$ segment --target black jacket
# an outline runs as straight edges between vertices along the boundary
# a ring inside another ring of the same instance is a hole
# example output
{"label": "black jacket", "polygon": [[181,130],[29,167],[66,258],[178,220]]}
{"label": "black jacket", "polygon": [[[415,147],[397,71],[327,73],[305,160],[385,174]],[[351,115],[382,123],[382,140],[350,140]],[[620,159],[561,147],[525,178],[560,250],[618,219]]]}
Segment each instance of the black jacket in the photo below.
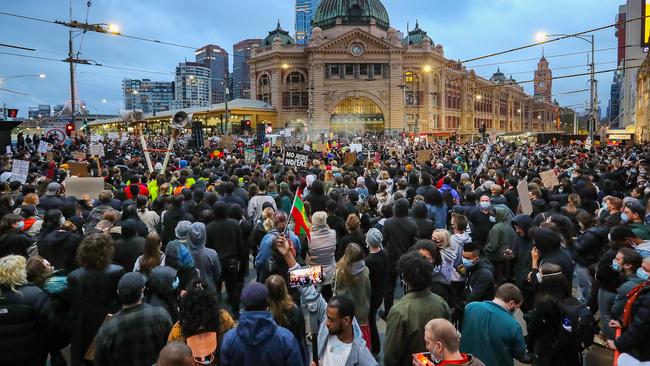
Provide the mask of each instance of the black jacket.
{"label": "black jacket", "polygon": [[515,283],[521,290],[527,283],[527,277],[531,270],[532,264],[531,252],[532,248],[532,241],[528,236],[528,231],[533,225],[533,221],[531,217],[527,215],[518,215],[513,218],[512,222],[513,228],[517,226],[522,228],[526,236],[522,237],[518,235],[516,240],[512,247],[514,257],[513,274],[515,279]]}
{"label": "black jacket", "polygon": [[37,246],[39,255],[49,261],[55,269],[64,269],[68,274],[78,268],[76,257],[77,248],[78,248],[83,238],[81,236],[69,231],[63,230],[57,230],[47,235],[38,242]]}
{"label": "black jacket", "polygon": [[384,241],[386,242],[386,250],[389,260],[396,262],[400,256],[407,252],[411,246],[415,243],[418,237],[418,229],[414,220],[407,216],[409,208],[408,200],[404,199],[400,199],[395,203],[394,210],[394,216],[386,221],[383,228]]}
{"label": "black jacket", "polygon": [[4,235],[0,236],[0,258],[11,254],[24,256],[26,259],[28,256],[27,250],[32,243],[30,239],[26,235],[21,233],[14,229]]}
{"label": "black jacket", "polygon": [[610,292],[616,294],[618,287],[624,283],[620,273],[613,270],[611,266],[617,254],[618,250],[610,249],[601,257],[597,265],[595,278],[602,289]]}
{"label": "black jacket", "polygon": [[305,201],[309,202],[311,206],[311,212],[313,213],[321,211],[326,211],[326,205],[330,198],[325,194],[324,189],[324,185],[322,181],[316,179],[312,184],[309,194],[305,197]]}
{"label": "black jacket", "polygon": [[633,315],[631,325],[623,331],[622,335],[614,341],[618,350],[623,353],[629,353],[641,361],[650,361],[650,347],[648,347],[648,341],[647,337],[650,332],[650,286],[646,286],[641,293],[633,305],[632,311]]}
{"label": "black jacket", "polygon": [[134,236],[127,239],[121,239],[114,243],[115,250],[113,259],[113,263],[122,266],[126,270],[131,272],[134,267],[134,265],[138,257],[144,253],[145,243],[145,238],[138,236]]}
{"label": "black jacket", "polygon": [[43,211],[47,211],[55,209],[60,209],[63,204],[63,201],[57,196],[51,196],[45,195],[39,198],[39,203],[37,207],[38,209]]}
{"label": "black jacket", "polygon": [[90,270],[86,268],[79,268],[68,275],[68,283],[70,294],[72,326],[71,349],[71,360],[73,365],[80,365],[87,350],[107,315],[116,313],[120,307],[117,297],[117,283],[125,272],[121,266],[109,265],[105,270]]}
{"label": "black jacket", "polygon": [[368,249],[365,243],[365,235],[359,232],[347,235],[342,238],[340,242],[337,246],[335,254],[335,259],[338,263],[338,260],[344,255],[348,245],[352,243],[358,244],[362,249],[367,256],[368,252]]}
{"label": "black jacket", "polygon": [[412,213],[417,226],[419,235],[418,238],[423,239],[430,240],[433,232],[436,228],[434,221],[427,218],[428,211],[426,205],[420,202],[418,202],[413,205]]}
{"label": "black jacket", "polygon": [[365,263],[369,270],[369,276],[371,287],[370,305],[371,309],[378,309],[382,302],[386,285],[386,280],[388,265],[388,259],[384,250],[369,254],[365,259]]}
{"label": "black jacket", "polygon": [[577,237],[572,248],[572,255],[575,262],[583,267],[589,267],[594,264],[596,264],[603,253],[608,243],[608,239],[609,227],[593,227],[588,229]]}
{"label": "black jacket", "polygon": [[222,218],[211,222],[206,226],[207,236],[206,247],[216,250],[219,255],[219,259],[222,261],[233,258],[240,259],[249,254],[244,252],[244,244],[241,230],[238,222],[232,219]]}
{"label": "black jacket", "polygon": [[479,257],[476,263],[468,270],[468,278],[466,286],[466,303],[478,301],[485,301],[493,299],[496,292],[493,271],[494,269],[490,261],[483,257]]}
{"label": "black jacket", "polygon": [[51,324],[52,314],[50,301],[46,293],[36,286],[27,285],[18,288],[16,293],[7,287],[1,287],[0,308],[7,311],[0,311],[0,358],[3,366],[43,366],[47,357],[48,349],[48,331]]}

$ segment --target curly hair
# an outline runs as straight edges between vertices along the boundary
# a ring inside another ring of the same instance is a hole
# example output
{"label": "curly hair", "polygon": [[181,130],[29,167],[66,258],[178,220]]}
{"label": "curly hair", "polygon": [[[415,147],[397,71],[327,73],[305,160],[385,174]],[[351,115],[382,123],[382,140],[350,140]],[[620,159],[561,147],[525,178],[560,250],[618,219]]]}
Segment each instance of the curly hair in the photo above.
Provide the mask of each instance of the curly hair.
{"label": "curly hair", "polygon": [[206,281],[196,280],[189,285],[187,291],[180,299],[179,310],[179,320],[182,334],[186,338],[205,332],[216,332],[219,337],[220,319],[220,306],[215,291],[209,289]]}
{"label": "curly hair", "polygon": [[17,255],[10,255],[0,258],[0,285],[8,286],[13,292],[18,292],[17,287],[27,284],[26,264],[26,260],[24,257]]}
{"label": "curly hair", "polygon": [[102,270],[106,268],[111,264],[114,251],[114,243],[112,238],[109,234],[101,233],[93,234],[85,237],[78,248],[76,257],[79,264],[82,267],[93,270]]}
{"label": "curly hair", "polygon": [[410,290],[415,292],[422,291],[429,288],[432,282],[434,265],[430,263],[419,254],[419,252],[411,251],[400,257],[397,264],[397,271],[400,273],[403,280],[408,286]]}

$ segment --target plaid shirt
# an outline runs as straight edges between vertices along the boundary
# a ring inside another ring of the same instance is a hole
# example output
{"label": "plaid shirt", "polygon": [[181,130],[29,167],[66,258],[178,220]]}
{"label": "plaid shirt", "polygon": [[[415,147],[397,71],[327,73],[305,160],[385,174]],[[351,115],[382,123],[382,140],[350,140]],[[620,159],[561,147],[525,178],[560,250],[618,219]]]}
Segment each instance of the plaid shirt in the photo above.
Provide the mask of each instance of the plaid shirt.
{"label": "plaid shirt", "polygon": [[160,307],[154,307],[147,304],[139,304],[119,311],[113,318],[102,325],[96,338],[96,354],[94,362],[95,366],[114,365],[126,366],[130,365],[138,366],[155,364],[159,353],[166,343],[172,324],[171,319],[167,311]]}

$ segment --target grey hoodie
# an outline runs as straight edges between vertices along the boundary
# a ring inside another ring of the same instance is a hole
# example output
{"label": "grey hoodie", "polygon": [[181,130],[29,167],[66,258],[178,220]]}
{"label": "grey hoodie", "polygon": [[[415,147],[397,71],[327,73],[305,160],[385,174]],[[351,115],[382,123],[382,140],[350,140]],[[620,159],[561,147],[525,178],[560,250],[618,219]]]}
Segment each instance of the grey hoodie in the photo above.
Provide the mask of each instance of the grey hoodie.
{"label": "grey hoodie", "polygon": [[201,280],[205,280],[210,288],[215,289],[221,274],[221,268],[218,254],[215,250],[205,247],[207,234],[205,224],[198,222],[192,224],[190,228],[189,239],[190,237],[190,251],[195,263],[195,268],[198,269]]}

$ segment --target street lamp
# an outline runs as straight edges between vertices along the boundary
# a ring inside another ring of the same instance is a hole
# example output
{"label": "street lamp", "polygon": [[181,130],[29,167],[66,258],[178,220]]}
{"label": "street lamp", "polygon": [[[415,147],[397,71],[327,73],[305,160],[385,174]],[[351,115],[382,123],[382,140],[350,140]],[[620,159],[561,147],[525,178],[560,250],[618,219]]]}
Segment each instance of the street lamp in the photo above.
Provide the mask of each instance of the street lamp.
{"label": "street lamp", "polygon": [[46,74],[42,73],[38,73],[40,74],[34,74],[18,75],[14,75],[2,77],[0,77],[0,82],[3,82],[7,80],[17,78],[31,77],[35,77],[42,78],[40,79],[46,78]]}
{"label": "street lamp", "polygon": [[540,42],[544,41],[549,37],[568,37],[580,39],[591,44],[591,52],[590,75],[590,82],[591,102],[590,115],[588,123],[589,127],[589,139],[593,145],[594,141],[594,136],[597,113],[596,110],[596,91],[595,68],[595,41],[593,33],[588,38],[580,35],[554,34],[547,34],[543,32],[538,32],[535,36],[536,40]]}
{"label": "street lamp", "polygon": [[116,102],[112,101],[108,101],[107,99],[102,99],[101,102],[105,104],[110,102],[111,103],[117,106],[117,114],[119,117],[120,113],[120,104]]}

